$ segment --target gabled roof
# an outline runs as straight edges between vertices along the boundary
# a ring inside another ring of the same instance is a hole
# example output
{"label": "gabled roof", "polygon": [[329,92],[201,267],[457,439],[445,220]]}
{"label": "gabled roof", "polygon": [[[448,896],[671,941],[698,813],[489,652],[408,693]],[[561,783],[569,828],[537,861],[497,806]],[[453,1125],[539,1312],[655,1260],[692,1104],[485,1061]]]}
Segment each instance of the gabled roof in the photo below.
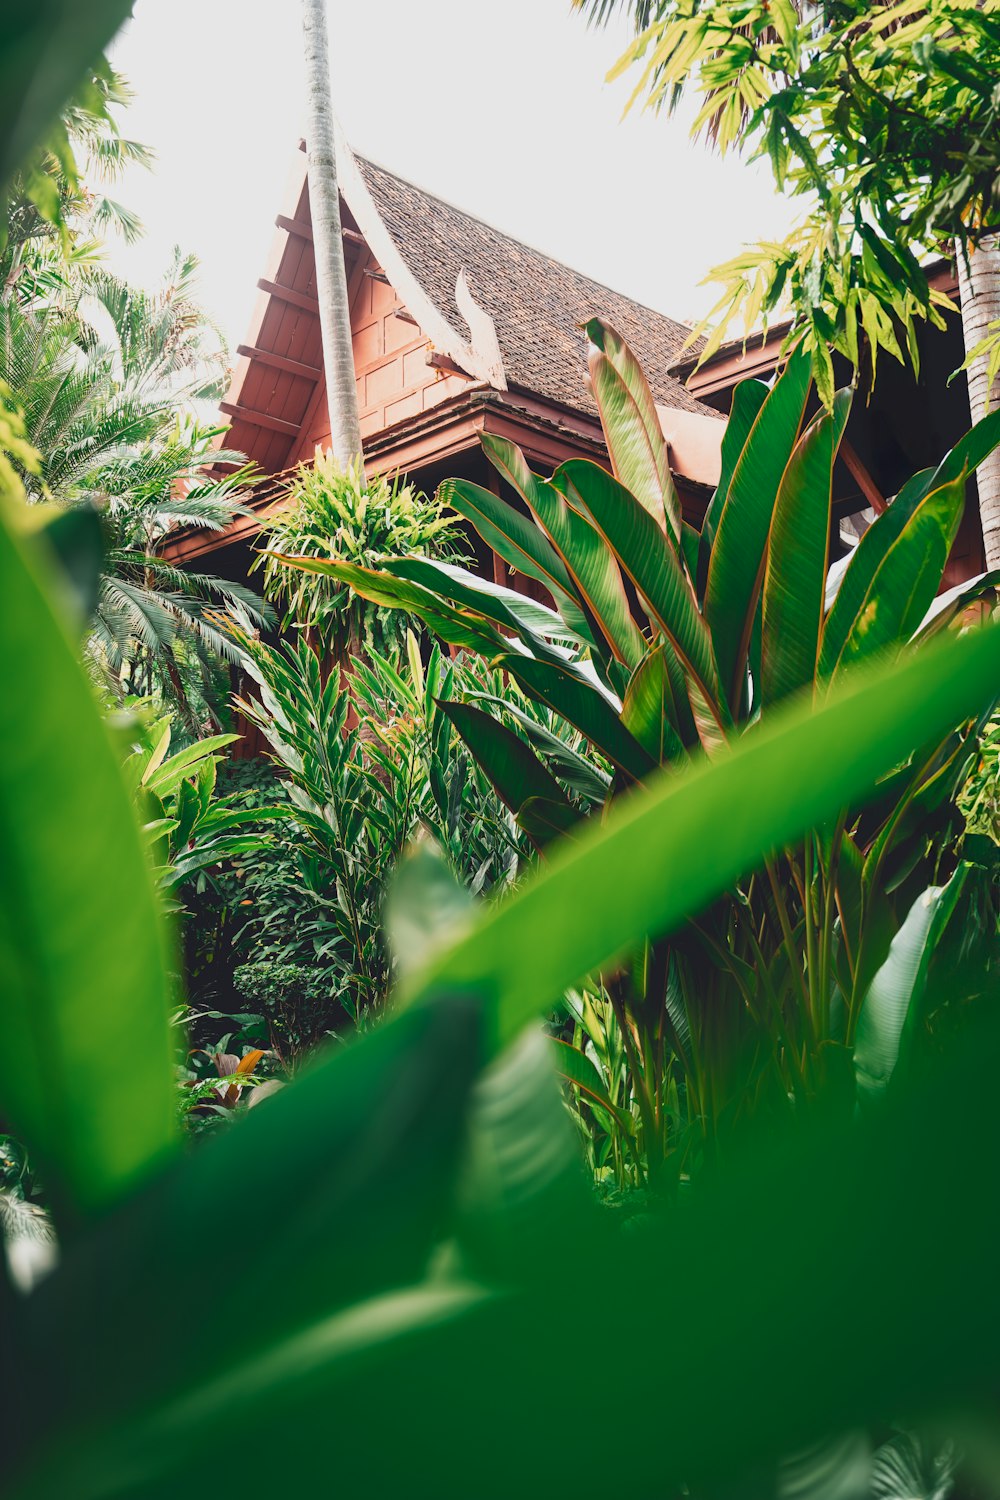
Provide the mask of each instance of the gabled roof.
{"label": "gabled roof", "polygon": [[[580,325],[595,314],[603,317],[622,333],[643,364],[659,406],[714,416],[668,372],[688,336],[688,328],[578,273],[350,151],[341,140],[338,155],[348,273],[355,287],[361,274],[378,276],[394,290],[397,315],[407,318],[426,344],[427,364],[455,372],[458,386],[529,406],[554,421],[580,424],[600,444],[596,410],[586,385],[585,339]],[[322,398],[321,344],[305,155],[298,151],[292,180],[252,322],[221,410],[233,420],[228,440],[274,475],[312,451],[312,434]],[[366,439],[381,448],[393,427],[373,430],[369,422]],[[438,401],[451,389],[439,386],[425,402]]]}
{"label": "gabled roof", "polygon": [[668,371],[678,358],[690,329],[587,277],[362,157],[354,158],[378,216],[400,254],[430,300],[453,327],[460,330],[468,318],[468,304],[461,306],[455,290],[463,276],[474,303],[492,320],[507,386],[516,387],[578,410],[591,412],[596,409],[585,387],[585,340],[580,325],[593,316],[601,316],[622,334],[643,365],[658,404],[690,411],[706,410]]}

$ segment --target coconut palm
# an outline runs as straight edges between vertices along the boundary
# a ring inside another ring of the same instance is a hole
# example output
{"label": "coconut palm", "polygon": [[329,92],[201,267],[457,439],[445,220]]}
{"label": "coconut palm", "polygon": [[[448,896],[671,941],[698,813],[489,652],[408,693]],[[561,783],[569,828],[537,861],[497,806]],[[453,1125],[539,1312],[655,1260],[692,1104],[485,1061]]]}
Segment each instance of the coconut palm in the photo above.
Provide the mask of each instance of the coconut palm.
{"label": "coconut palm", "polygon": [[[104,518],[107,545],[88,655],[112,693],[160,688],[175,702],[188,728],[198,727],[181,664],[202,683],[207,718],[214,718],[212,681],[219,663],[235,656],[218,616],[237,606],[255,626],[263,624],[267,614],[257,595],[235,583],[178,569],[161,555],[168,534],[188,525],[220,531],[241,512],[255,474],[241,453],[216,447],[223,430],[198,421],[191,410],[196,399],[215,390],[222,366],[222,343],[198,313],[190,291],[195,263],[177,253],[162,287],[151,293],[137,291],[104,272],[82,277],[60,304],[0,299],[0,376],[24,417],[27,439],[39,455],[38,473],[22,470],[29,499],[93,505]],[[232,469],[223,479],[205,477],[208,464]]]}
{"label": "coconut palm", "polygon": [[[243,504],[252,473],[239,452],[212,447],[219,430],[202,427],[191,418],[177,420],[171,433],[111,460],[92,475],[88,496],[105,518],[106,554],[87,653],[114,692],[149,692],[158,685],[175,701],[188,727],[195,728],[195,717],[179,663],[180,656],[201,682],[209,719],[214,720],[213,672],[221,661],[237,661],[239,656],[221,623],[232,610],[258,628],[272,618],[254,592],[235,582],[180,568],[161,555],[162,542],[173,532],[188,526],[220,531],[247,508]],[[222,479],[205,479],[203,470],[209,461],[238,466]]]}
{"label": "coconut palm", "polygon": [[306,135],[309,192],[327,395],[330,421],[332,450],[342,469],[348,469],[362,454],[351,332],[349,298],[344,257],[336,158],[334,119],[330,91],[330,73],[325,0],[302,0],[307,120]]}
{"label": "coconut palm", "polygon": [[142,224],[134,213],[108,193],[128,165],[150,166],[154,157],[146,146],[121,134],[113,112],[127,106],[133,97],[127,81],[102,57],[68,105],[45,143],[6,187],[4,221],[0,230],[0,295],[31,298],[62,285],[75,262],[94,258],[97,237],[111,228],[131,243],[142,233]]}

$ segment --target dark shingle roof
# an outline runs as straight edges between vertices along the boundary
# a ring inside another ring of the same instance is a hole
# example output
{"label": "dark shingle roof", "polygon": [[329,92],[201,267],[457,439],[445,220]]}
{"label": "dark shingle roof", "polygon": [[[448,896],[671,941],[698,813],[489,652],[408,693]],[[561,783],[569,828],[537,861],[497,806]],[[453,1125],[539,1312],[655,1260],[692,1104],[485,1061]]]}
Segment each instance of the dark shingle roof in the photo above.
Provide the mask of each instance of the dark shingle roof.
{"label": "dark shingle roof", "polygon": [[579,325],[596,314],[620,331],[642,364],[656,400],[663,405],[715,415],[668,374],[689,332],[688,328],[600,284],[503,233],[359,156],[358,167],[385,225],[415,277],[456,330],[465,326],[455,302],[455,283],[463,268],[473,297],[493,318],[509,384],[580,410],[594,412],[595,406],[585,386],[585,339]]}

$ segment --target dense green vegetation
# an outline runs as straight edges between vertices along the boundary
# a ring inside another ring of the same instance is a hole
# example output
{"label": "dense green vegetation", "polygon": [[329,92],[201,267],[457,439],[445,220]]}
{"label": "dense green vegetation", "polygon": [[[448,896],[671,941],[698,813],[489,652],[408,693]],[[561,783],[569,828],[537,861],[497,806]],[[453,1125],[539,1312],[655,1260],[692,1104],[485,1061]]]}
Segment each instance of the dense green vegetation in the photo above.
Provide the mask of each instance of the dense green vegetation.
{"label": "dense green vegetation", "polygon": [[[3,1500],[166,1500],[205,1478],[225,1496],[327,1487],[348,1495],[795,1495],[810,1500],[926,1500],[995,1494],[996,1200],[989,1169],[1000,1142],[996,1095],[998,626],[981,621],[994,581],[936,598],[973,473],[1000,441],[994,414],[906,486],[846,560],[829,567],[832,470],[853,395],[841,390],[809,422],[810,354],[794,353],[773,385],[741,385],[726,429],[721,478],[699,533],[684,521],[643,371],[610,326],[588,325],[590,375],[614,471],[577,461],[541,477],[509,443],[486,442],[505,489],[448,481],[435,499],[326,464],[300,473],[261,570],[275,612],[244,590],[167,569],[159,549],[174,525],[226,523],[254,475],[208,484],[197,473],[212,435],[197,424],[208,336],[181,259],[165,291],[145,295],[78,269],[79,177],[67,143],[120,142],[109,109],[121,88],[103,66],[69,106],[87,55],[105,45],[125,6],[50,3],[22,23],[0,118],[15,276],[0,299],[8,362],[0,473],[0,1005],[0,1363],[7,1419],[0,1468]],[[482,579],[461,562],[469,525],[552,605]],[[228,714],[267,748],[257,762],[234,761]],[[115,334],[94,340],[86,309],[99,291]]]}

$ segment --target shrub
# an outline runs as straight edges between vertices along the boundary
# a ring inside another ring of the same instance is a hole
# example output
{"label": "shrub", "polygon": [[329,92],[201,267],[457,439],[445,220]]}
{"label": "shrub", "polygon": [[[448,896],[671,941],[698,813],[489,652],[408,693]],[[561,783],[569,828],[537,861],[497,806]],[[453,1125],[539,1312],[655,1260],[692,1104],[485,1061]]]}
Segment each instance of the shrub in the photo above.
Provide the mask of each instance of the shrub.
{"label": "shrub", "polygon": [[265,592],[282,608],[285,628],[308,628],[322,648],[338,662],[374,650],[391,655],[402,646],[406,627],[390,614],[371,605],[334,580],[311,577],[285,565],[284,555],[349,560],[362,568],[375,566],[387,557],[416,556],[446,558],[458,555],[460,537],[454,519],[443,514],[440,506],[411,485],[379,476],[368,478],[358,466],[342,470],[332,455],[320,455],[313,464],[300,464],[288,492],[287,505],[269,527],[267,552],[262,560]]}

